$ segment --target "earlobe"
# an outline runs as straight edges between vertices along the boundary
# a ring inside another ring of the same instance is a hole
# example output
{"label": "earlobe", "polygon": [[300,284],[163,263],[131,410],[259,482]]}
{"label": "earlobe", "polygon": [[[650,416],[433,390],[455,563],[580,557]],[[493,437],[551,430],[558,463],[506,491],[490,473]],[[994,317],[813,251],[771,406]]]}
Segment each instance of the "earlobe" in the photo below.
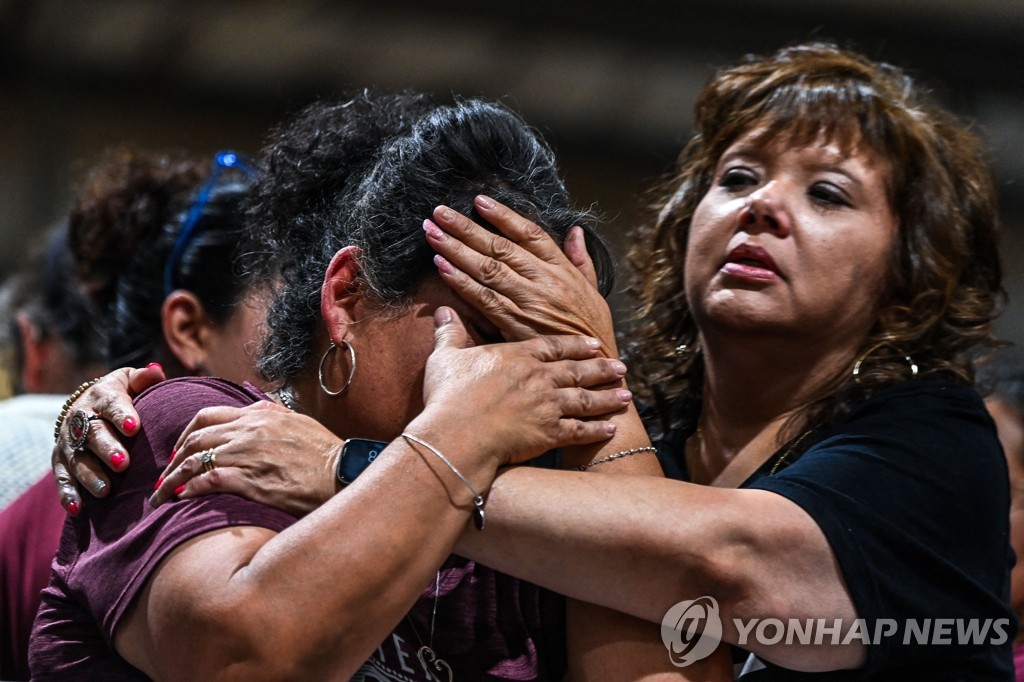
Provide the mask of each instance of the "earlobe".
{"label": "earlobe", "polygon": [[164,340],[170,352],[189,374],[198,374],[207,363],[207,354],[205,328],[209,323],[204,307],[193,293],[182,290],[175,290],[164,300],[161,311]]}
{"label": "earlobe", "polygon": [[327,327],[328,334],[334,342],[339,343],[345,338],[349,325],[359,319],[363,294],[359,279],[361,250],[354,246],[348,246],[336,252],[326,271],[321,291],[321,313]]}

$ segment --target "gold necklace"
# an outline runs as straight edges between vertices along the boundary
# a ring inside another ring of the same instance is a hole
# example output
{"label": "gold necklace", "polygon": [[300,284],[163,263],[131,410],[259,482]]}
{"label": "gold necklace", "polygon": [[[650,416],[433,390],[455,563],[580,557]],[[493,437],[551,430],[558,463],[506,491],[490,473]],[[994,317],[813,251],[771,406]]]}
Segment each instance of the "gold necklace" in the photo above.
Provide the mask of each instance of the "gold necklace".
{"label": "gold necklace", "polygon": [[[790,445],[777,457],[770,470],[768,475],[772,476],[778,471],[781,466],[796,449],[814,430],[810,429],[801,434],[796,439],[792,440]],[[695,453],[694,462],[700,464],[700,454],[703,443],[703,433],[701,427],[698,426],[692,435],[695,439]],[[689,462],[686,463],[692,480],[693,472]],[[689,439],[687,439],[687,446],[689,443]]]}
{"label": "gold necklace", "polygon": [[812,433],[813,429],[809,429],[801,434],[799,437],[792,441],[790,445],[781,453],[774,463],[770,470],[768,475],[770,476],[774,475],[781,465],[796,449],[804,439]]}

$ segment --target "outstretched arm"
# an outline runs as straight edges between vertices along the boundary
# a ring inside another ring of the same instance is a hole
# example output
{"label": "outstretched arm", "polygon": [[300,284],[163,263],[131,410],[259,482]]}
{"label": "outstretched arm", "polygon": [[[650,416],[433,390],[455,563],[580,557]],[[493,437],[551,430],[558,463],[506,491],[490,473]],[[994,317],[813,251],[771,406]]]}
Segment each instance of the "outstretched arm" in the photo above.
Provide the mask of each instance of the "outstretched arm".
{"label": "outstretched arm", "polygon": [[[850,626],[857,615],[828,542],[812,518],[794,503],[769,491],[724,489],[644,476],[620,476],[540,470],[522,467],[503,472],[492,486],[490,502],[495,531],[478,537],[465,533],[456,551],[498,569],[578,599],[603,605],[658,624],[673,604],[707,595],[719,601],[726,642],[741,643],[734,619],[841,619]],[[819,646],[796,644],[764,646],[749,640],[742,646],[769,661],[798,670],[830,670],[855,667],[863,662],[865,651],[860,644],[829,645],[828,638]]]}

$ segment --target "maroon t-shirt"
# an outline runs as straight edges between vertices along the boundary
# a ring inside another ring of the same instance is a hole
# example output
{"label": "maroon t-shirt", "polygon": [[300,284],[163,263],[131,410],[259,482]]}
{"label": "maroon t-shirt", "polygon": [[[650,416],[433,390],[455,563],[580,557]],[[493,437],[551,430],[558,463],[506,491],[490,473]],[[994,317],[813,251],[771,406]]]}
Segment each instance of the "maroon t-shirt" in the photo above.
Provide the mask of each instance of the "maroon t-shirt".
{"label": "maroon t-shirt", "polygon": [[[268,398],[257,389],[211,378],[185,378],[165,382],[142,394],[135,402],[143,427],[129,445],[132,466],[114,479],[114,494],[102,500],[89,500],[80,516],[67,522],[33,631],[29,657],[34,680],[135,680],[147,678],[118,655],[112,645],[115,629],[159,562],[182,543],[198,535],[231,526],[258,526],[281,532],[297,519],[270,507],[227,494],[169,502],[154,510],[147,500],[179,434],[200,409],[210,406],[243,406]],[[441,575],[433,648],[452,668],[456,678],[479,680],[543,680],[559,678],[564,670],[564,630],[556,602],[538,588],[454,555],[447,561]],[[422,639],[429,636],[435,591],[433,579],[413,608],[352,679],[357,680],[428,681],[432,679],[416,657]]]}
{"label": "maroon t-shirt", "polygon": [[40,603],[40,592],[46,587],[50,573],[50,566],[57,548],[65,518],[65,514],[55,495],[56,488],[53,476],[50,472],[25,491],[0,512],[0,680],[29,680],[29,672],[27,656],[28,642],[32,624]]}

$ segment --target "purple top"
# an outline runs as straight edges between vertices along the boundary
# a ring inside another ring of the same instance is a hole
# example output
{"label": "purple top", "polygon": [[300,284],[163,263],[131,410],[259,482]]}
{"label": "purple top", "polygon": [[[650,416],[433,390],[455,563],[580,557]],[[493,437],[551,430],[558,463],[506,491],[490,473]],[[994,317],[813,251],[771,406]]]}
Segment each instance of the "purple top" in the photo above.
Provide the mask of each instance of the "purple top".
{"label": "purple top", "polygon": [[0,680],[28,680],[29,676],[27,654],[29,637],[34,618],[40,603],[40,593],[47,586],[51,564],[58,545],[66,515],[55,498],[56,485],[52,473],[48,473],[6,507],[0,510],[0,634]]}
{"label": "purple top", "polygon": [[[297,519],[270,507],[227,494],[169,502],[154,510],[146,502],[178,436],[198,410],[212,405],[243,406],[268,398],[257,389],[211,378],[188,378],[167,381],[140,395],[135,404],[144,428],[128,443],[132,464],[124,474],[114,474],[114,495],[100,500],[90,500],[80,516],[66,524],[32,635],[29,654],[33,680],[68,679],[138,680],[147,678],[118,655],[111,645],[117,626],[159,562],[177,546],[198,535],[231,526],[258,526],[281,532]],[[433,647],[460,678],[479,680],[542,680],[559,678],[564,669],[564,632],[559,610],[550,596],[538,588],[453,555],[442,572]],[[352,679],[428,681],[432,679],[417,659],[417,650],[429,634],[435,592],[433,579],[408,615]]]}

